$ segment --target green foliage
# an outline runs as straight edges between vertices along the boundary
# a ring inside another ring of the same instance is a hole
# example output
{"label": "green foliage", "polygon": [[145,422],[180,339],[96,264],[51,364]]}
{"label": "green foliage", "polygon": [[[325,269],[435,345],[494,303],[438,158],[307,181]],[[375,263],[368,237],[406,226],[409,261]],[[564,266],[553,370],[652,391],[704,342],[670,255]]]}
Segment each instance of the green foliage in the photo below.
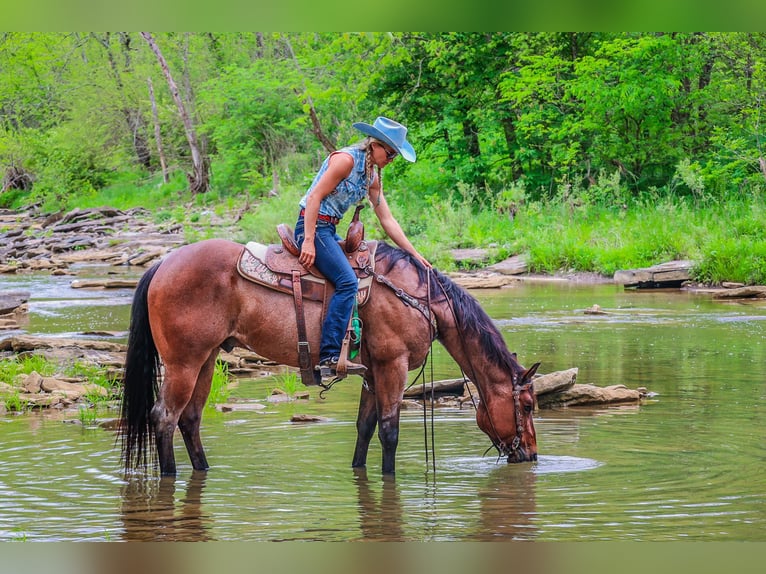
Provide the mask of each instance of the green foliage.
{"label": "green foliage", "polygon": [[215,365],[210,392],[206,406],[210,407],[224,402],[228,399],[230,392],[228,387],[231,380],[231,376],[228,369],[228,364],[218,358]]}
{"label": "green foliage", "polygon": [[292,227],[297,219],[299,208],[299,202],[306,190],[291,188],[283,190],[279,195],[262,201],[252,206],[242,217],[240,224],[241,231],[236,239],[242,242],[255,241],[263,243],[275,243],[279,240],[276,230],[278,224],[285,223]]}
{"label": "green foliage", "polygon": [[283,390],[287,395],[291,396],[297,391],[305,389],[305,386],[295,372],[285,372],[278,375],[276,379],[277,388]]}
{"label": "green foliage", "polygon": [[11,383],[18,374],[29,374],[34,371],[43,376],[50,376],[54,374],[56,370],[56,365],[40,355],[31,355],[14,356],[9,358],[0,359],[0,382]]}

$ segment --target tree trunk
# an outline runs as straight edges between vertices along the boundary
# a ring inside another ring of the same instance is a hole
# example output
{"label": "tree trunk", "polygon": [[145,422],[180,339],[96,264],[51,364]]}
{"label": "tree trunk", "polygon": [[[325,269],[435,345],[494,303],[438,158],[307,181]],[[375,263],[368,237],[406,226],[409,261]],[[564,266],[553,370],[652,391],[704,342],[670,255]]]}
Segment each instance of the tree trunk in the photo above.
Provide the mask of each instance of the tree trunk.
{"label": "tree trunk", "polygon": [[154,124],[154,130],[155,140],[157,148],[164,182],[169,183],[169,177],[163,148],[162,144],[160,126],[153,86],[151,78],[147,78],[150,99]]}
{"label": "tree trunk", "polygon": [[[151,166],[151,159],[148,142],[144,134],[144,123],[139,109],[131,104],[126,96],[123,82],[111,46],[111,34],[107,32],[103,38],[93,34],[94,38],[104,47],[112,74],[121,100],[121,111],[132,139],[133,147],[138,163],[148,170]],[[121,44],[125,53],[126,67],[130,65],[130,60],[128,52],[130,43],[121,37]]]}
{"label": "tree trunk", "polygon": [[201,153],[195,129],[181,97],[178,87],[173,79],[166,61],[159,47],[150,33],[146,32],[140,32],[155,54],[168,83],[172,97],[178,109],[184,127],[187,140],[191,152],[193,172],[187,175],[191,193],[205,193],[209,188],[209,176],[206,158]]}
{"label": "tree trunk", "polygon": [[[308,92],[304,82],[303,91],[295,90],[297,95],[302,96],[303,102],[308,108],[312,126],[312,130],[315,135],[329,153],[336,151],[337,147],[324,132],[323,130],[312,99]],[[301,72],[300,66],[288,37],[285,37],[283,40],[290,56],[299,72]]]}

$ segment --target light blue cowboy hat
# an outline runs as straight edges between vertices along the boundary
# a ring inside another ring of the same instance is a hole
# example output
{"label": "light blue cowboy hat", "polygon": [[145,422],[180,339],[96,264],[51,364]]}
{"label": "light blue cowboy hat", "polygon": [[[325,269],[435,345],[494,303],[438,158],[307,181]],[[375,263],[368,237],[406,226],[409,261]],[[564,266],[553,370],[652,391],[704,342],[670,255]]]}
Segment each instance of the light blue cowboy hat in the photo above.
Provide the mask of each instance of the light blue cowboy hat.
{"label": "light blue cowboy hat", "polygon": [[406,140],[407,128],[401,124],[393,120],[381,116],[376,119],[372,125],[361,122],[354,123],[353,127],[365,134],[381,141],[387,144],[395,150],[406,160],[410,162],[416,162],[416,155],[413,146]]}

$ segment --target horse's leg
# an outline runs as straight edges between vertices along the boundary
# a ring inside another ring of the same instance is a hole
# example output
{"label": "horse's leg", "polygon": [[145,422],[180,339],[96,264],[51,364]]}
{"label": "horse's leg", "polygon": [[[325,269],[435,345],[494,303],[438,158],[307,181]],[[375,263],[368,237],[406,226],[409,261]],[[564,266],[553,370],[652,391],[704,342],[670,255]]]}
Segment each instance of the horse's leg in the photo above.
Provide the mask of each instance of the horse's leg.
{"label": "horse's leg", "polygon": [[382,366],[374,370],[374,374],[376,382],[375,392],[378,426],[378,434],[382,448],[382,473],[392,475],[395,471],[395,460],[399,434],[399,422],[401,405],[407,374],[406,364],[391,364],[387,366]]}
{"label": "horse's leg", "polygon": [[179,419],[178,424],[181,433],[194,470],[205,470],[209,469],[200,436],[200,426],[204,407],[210,391],[218,350],[217,348],[211,354],[201,369],[191,398]]}
{"label": "horse's leg", "polygon": [[370,442],[374,433],[377,423],[377,413],[374,393],[368,390],[366,386],[362,386],[356,425],[357,429],[357,437],[354,455],[352,463],[352,467],[357,468],[362,468],[366,466],[366,461]]}
{"label": "horse's leg", "polygon": [[176,466],[173,448],[173,436],[181,414],[191,399],[196,381],[200,370],[198,365],[180,364],[165,364],[164,379],[159,391],[159,399],[152,408],[151,417],[155,432],[155,439],[160,467],[161,475],[176,475]]}

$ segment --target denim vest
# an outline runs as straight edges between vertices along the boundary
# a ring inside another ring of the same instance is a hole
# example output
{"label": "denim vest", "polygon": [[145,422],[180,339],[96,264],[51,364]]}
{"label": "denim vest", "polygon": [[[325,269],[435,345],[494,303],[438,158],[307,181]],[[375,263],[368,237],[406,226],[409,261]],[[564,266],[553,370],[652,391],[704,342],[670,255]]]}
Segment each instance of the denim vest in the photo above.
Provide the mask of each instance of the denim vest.
{"label": "denim vest", "polygon": [[[354,161],[354,165],[348,177],[342,180],[332,192],[322,200],[320,204],[319,213],[340,219],[351,206],[362,202],[369,192],[365,170],[366,151],[357,147],[347,147],[338,151],[351,155]],[[331,153],[324,161],[319,171],[316,175],[310,187],[300,202],[300,206],[305,209],[308,196],[309,196],[322,176],[327,170]]]}

